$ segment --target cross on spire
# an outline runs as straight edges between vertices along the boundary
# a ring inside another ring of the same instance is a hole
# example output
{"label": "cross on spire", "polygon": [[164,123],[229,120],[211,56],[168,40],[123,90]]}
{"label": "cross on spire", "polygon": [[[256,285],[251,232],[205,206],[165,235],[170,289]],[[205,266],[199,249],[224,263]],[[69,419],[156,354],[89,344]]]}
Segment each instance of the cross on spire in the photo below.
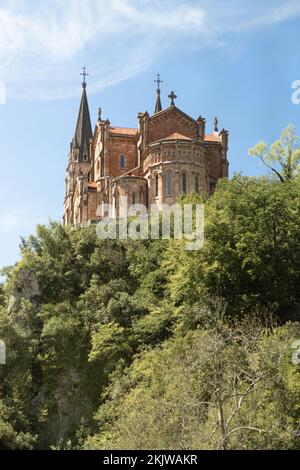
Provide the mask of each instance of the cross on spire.
{"label": "cross on spire", "polygon": [[83,88],[86,88],[86,77],[90,75],[86,72],[86,66],[85,66],[82,68],[83,72],[79,75],[83,76],[83,82],[82,84]]}
{"label": "cross on spire", "polygon": [[160,79],[160,74],[157,74],[157,79],[153,81],[156,83],[157,83],[157,91],[160,91],[160,84],[164,82],[161,80]]}
{"label": "cross on spire", "polygon": [[153,81],[156,83],[157,83],[157,89],[156,91],[157,95],[156,100],[155,109],[154,113],[160,112],[162,109],[161,101],[160,96],[160,84],[164,82],[161,80],[160,79],[160,74],[157,74],[157,76],[156,80]]}
{"label": "cross on spire", "polygon": [[174,101],[177,97],[175,93],[173,92],[175,91],[171,91],[171,92],[168,96],[168,97],[171,101],[170,105],[173,106],[175,106],[175,102]]}

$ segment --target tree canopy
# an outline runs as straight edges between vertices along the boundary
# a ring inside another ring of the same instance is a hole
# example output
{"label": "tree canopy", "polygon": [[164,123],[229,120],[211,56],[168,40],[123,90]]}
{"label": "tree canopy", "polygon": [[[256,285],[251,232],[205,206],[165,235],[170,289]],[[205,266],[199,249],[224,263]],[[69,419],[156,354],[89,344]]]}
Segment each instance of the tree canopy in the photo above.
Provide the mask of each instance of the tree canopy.
{"label": "tree canopy", "polygon": [[[205,203],[205,245],[200,251],[187,251],[183,240],[99,240],[94,226],[72,229],[53,222],[46,226],[37,226],[37,233],[22,241],[20,262],[5,271],[6,279],[0,290],[0,338],[6,342],[6,365],[0,365],[0,448],[69,449],[151,448],[206,449],[294,449],[299,447],[299,398],[300,394],[299,365],[293,359],[293,343],[300,338],[300,215],[299,180],[282,172],[285,184],[279,179],[244,177],[238,174],[231,180],[220,181],[213,196]],[[194,194],[185,196],[187,201],[203,202],[204,196]]]}
{"label": "tree canopy", "polygon": [[249,154],[259,158],[263,165],[273,172],[279,179],[283,183],[299,176],[300,168],[300,148],[296,134],[295,126],[289,124],[286,129],[283,130],[279,139],[272,144],[269,149],[268,146],[264,141],[261,141],[255,146],[249,150]]}

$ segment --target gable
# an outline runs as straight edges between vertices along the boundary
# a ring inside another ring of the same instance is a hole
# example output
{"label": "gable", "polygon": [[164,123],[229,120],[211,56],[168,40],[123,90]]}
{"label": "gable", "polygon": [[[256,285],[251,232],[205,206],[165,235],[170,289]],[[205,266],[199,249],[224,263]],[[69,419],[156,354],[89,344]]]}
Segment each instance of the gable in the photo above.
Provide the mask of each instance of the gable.
{"label": "gable", "polygon": [[170,107],[159,112],[150,117],[149,122],[149,143],[166,138],[173,134],[177,133],[181,134],[186,137],[193,139],[198,139],[198,125],[196,121],[192,118],[183,112],[175,106],[170,106]]}

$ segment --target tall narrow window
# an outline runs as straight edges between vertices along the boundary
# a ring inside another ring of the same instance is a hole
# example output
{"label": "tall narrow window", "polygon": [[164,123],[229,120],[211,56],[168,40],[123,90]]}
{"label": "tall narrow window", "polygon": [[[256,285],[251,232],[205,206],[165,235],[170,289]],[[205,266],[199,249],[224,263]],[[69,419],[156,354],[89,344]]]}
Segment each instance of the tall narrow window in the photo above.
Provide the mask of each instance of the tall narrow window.
{"label": "tall narrow window", "polygon": [[155,196],[158,197],[159,191],[159,179],[158,175],[155,175]]}
{"label": "tall narrow window", "polygon": [[199,193],[199,178],[197,174],[195,177],[195,192],[198,193]]}
{"label": "tall narrow window", "polygon": [[168,194],[172,194],[172,177],[171,173],[168,173],[167,180],[167,192]]}
{"label": "tall narrow window", "polygon": [[125,168],[125,155],[123,154],[121,154],[120,159],[120,168],[123,169]]}
{"label": "tall narrow window", "polygon": [[144,190],[142,184],[140,187],[140,203],[143,204],[144,202]]}
{"label": "tall narrow window", "polygon": [[187,184],[186,173],[183,173],[182,176],[182,191],[185,195],[187,191]]}
{"label": "tall narrow window", "polygon": [[134,191],[132,194],[132,205],[135,205],[136,203],[136,194]]}

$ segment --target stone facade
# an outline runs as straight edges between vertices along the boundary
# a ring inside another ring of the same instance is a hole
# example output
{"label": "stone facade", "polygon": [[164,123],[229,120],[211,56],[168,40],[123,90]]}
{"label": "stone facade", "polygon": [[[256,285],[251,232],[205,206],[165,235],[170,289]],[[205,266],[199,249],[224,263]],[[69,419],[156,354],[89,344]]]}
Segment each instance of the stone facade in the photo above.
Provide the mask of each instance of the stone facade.
{"label": "stone facade", "polygon": [[118,217],[120,196],[127,197],[128,204],[141,203],[147,206],[154,204],[160,209],[163,204],[172,204],[176,202],[180,194],[194,191],[212,194],[219,178],[228,177],[228,132],[223,130],[219,132],[216,118],[213,133],[206,134],[206,121],[201,116],[196,120],[186,114],[174,105],[174,93],[170,94],[171,104],[167,109],[161,109],[159,91],[154,114],[150,116],[147,112],[138,114],[138,128],[112,127],[108,119],[103,121],[100,110],[94,133],[92,131],[86,93],[86,85],[84,81],[82,96],[75,134],[70,147],[66,179],[66,194],[64,206],[64,224],[77,226],[100,218],[107,215],[106,204],[111,204],[110,216]]}

